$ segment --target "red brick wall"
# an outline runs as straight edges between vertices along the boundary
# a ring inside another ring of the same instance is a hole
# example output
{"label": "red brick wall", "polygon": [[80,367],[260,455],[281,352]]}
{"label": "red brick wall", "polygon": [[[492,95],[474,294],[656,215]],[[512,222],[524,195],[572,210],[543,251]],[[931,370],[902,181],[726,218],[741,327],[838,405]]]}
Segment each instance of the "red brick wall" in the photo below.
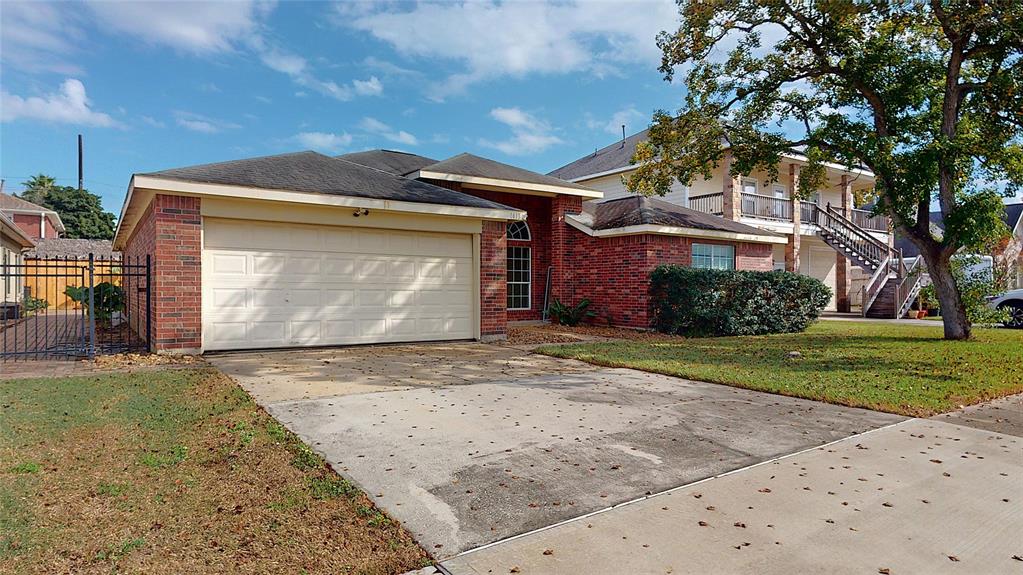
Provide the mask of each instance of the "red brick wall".
{"label": "red brick wall", "polygon": [[40,214],[22,214],[14,213],[12,219],[16,225],[25,235],[34,240],[41,238],[40,218]]}
{"label": "red brick wall", "polygon": [[541,319],[547,268],[551,265],[551,198],[545,197],[489,191],[462,188],[462,192],[526,211],[531,240],[527,242],[517,241],[507,242],[511,245],[529,246],[531,250],[531,307],[527,310],[508,310],[508,321],[533,320]]}
{"label": "red brick wall", "polygon": [[[650,326],[648,273],[661,264],[690,265],[693,239],[684,237],[655,235],[639,235],[604,238],[595,238],[573,228],[567,237],[565,290],[561,302],[572,305],[585,298],[591,300],[591,310],[597,314],[593,319],[594,323],[609,323],[621,326],[646,328]],[[737,243],[708,240],[694,240],[698,242],[736,245],[736,269],[770,271],[773,266],[773,253],[770,244]]]}
{"label": "red brick wall", "polygon": [[58,234],[49,217],[45,219],[46,234],[46,238],[57,238]]}
{"label": "red brick wall", "polygon": [[201,231],[200,198],[156,195],[146,212],[139,221],[123,252],[130,258],[151,256],[153,269],[152,286],[152,325],[153,339],[149,346],[156,351],[166,351],[196,349],[201,347]]}
{"label": "red brick wall", "polygon": [[484,221],[480,241],[480,308],[481,338],[499,338],[506,335],[508,316],[506,308],[506,224],[502,221]]}

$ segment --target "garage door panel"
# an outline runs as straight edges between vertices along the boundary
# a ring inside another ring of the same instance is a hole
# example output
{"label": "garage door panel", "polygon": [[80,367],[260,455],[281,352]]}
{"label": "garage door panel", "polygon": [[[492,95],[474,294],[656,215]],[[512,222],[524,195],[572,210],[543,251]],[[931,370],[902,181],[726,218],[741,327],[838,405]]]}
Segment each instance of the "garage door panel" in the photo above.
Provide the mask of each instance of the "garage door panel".
{"label": "garage door panel", "polygon": [[243,227],[234,222],[208,218],[205,222],[205,237],[213,241],[204,251],[204,346],[210,350],[285,346],[318,345],[471,338],[473,330],[471,235],[397,232],[309,226],[296,232],[285,225],[247,221]]}

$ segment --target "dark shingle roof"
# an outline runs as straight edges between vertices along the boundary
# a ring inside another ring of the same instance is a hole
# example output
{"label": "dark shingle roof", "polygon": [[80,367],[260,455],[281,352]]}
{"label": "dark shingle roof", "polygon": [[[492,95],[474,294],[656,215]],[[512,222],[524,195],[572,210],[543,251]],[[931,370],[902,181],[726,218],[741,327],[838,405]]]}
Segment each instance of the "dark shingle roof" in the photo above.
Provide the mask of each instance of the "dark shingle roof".
{"label": "dark shingle roof", "polygon": [[659,199],[641,196],[632,196],[598,203],[594,208],[593,230],[604,230],[639,225],[656,225],[769,236],[774,236],[778,234],[687,208]]}
{"label": "dark shingle roof", "polygon": [[1023,201],[1012,204],[1006,204],[1003,218],[1010,231],[1015,229],[1015,227],[1023,216]]}
{"label": "dark shingle roof", "polygon": [[138,175],[193,182],[228,185],[376,199],[490,209],[512,209],[501,204],[423,182],[405,178],[343,159],[333,158],[311,151],[292,153],[172,169]]}
{"label": "dark shingle roof", "polygon": [[624,143],[620,140],[591,154],[552,171],[548,175],[567,180],[572,180],[581,177],[626,167],[631,165],[631,158],[635,153],[637,144],[648,139],[648,129],[625,138]]}
{"label": "dark shingle roof", "polygon": [[471,154],[463,153],[451,158],[422,168],[425,171],[438,172],[459,175],[547,185],[593,192],[591,188],[546,175],[541,174]]}
{"label": "dark shingle roof", "polygon": [[358,164],[387,172],[396,175],[405,176],[426,166],[437,163],[437,160],[414,154],[391,150],[378,149],[341,155],[335,158],[351,161]]}
{"label": "dark shingle roof", "polygon": [[15,196],[4,193],[0,193],[0,209],[15,210],[25,210],[50,212],[54,211],[36,204]]}
{"label": "dark shingle roof", "polygon": [[113,255],[112,244],[107,240],[98,240],[63,238],[53,238],[36,240],[36,246],[25,254],[27,258],[43,259],[58,258],[87,258],[91,252],[96,258],[110,259]]}

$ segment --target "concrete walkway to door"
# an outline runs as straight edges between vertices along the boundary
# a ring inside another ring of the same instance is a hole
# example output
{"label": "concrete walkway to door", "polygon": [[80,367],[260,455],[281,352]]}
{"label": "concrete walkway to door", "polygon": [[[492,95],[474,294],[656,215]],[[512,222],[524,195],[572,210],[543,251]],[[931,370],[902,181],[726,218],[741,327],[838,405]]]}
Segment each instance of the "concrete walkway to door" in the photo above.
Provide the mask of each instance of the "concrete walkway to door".
{"label": "concrete walkway to door", "polygon": [[383,510],[403,523],[432,554],[442,559],[480,546],[715,475],[904,420],[896,416],[622,369],[608,369],[535,355],[507,347],[466,343],[452,344],[355,347],[329,350],[296,350],[213,355],[207,359],[233,377],[271,413],[327,459],[334,468],[364,489]]}

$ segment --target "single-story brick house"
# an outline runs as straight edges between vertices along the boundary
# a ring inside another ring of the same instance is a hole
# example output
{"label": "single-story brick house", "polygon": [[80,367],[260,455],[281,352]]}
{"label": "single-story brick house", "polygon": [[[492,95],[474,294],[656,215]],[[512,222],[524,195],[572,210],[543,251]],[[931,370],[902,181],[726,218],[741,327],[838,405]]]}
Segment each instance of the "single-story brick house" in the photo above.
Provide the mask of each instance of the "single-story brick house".
{"label": "single-story brick house", "polygon": [[150,255],[154,266],[152,350],[177,353],[237,349],[468,339],[504,338],[509,321],[541,319],[546,302],[557,298],[569,304],[588,297],[601,320],[632,327],[648,327],[647,273],[659,263],[771,270],[773,246],[786,244],[784,236],[654,199],[627,198],[593,205],[603,194],[589,187],[465,153],[442,161],[400,152],[377,150],[334,157],[304,152],[218,163],[133,175],[112,246],[129,257]]}

